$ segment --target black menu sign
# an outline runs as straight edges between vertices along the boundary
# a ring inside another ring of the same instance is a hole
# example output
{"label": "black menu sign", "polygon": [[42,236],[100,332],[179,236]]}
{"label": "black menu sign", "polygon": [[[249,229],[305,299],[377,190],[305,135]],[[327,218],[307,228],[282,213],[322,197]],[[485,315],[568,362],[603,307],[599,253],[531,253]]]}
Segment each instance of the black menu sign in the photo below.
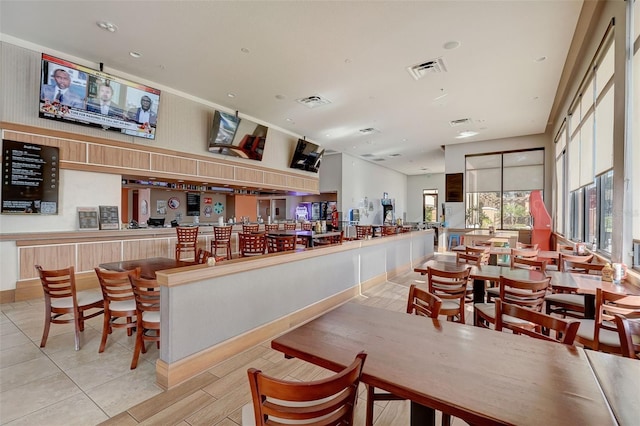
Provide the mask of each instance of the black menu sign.
{"label": "black menu sign", "polygon": [[7,140],[3,140],[2,153],[3,162],[2,167],[3,178],[2,183],[2,200],[1,213],[27,213],[58,214],[59,160],[59,149],[55,147],[44,146]]}
{"label": "black menu sign", "polygon": [[187,216],[200,216],[200,194],[196,193],[187,193],[186,197],[187,199]]}

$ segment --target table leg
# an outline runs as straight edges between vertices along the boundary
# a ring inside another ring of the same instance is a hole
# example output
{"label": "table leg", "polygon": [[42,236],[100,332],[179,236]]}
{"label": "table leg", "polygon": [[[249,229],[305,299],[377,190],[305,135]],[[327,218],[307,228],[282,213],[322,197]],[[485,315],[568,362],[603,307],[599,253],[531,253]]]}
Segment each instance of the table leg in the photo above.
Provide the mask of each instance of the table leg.
{"label": "table leg", "polygon": [[411,405],[410,426],[435,426],[435,410],[412,401]]}
{"label": "table leg", "polygon": [[584,314],[586,319],[594,319],[595,317],[595,295],[593,294],[586,294],[584,295],[585,299],[585,312]]}
{"label": "table leg", "polygon": [[484,303],[485,301],[485,287],[486,283],[485,280],[474,279],[473,284],[473,302],[476,303]]}

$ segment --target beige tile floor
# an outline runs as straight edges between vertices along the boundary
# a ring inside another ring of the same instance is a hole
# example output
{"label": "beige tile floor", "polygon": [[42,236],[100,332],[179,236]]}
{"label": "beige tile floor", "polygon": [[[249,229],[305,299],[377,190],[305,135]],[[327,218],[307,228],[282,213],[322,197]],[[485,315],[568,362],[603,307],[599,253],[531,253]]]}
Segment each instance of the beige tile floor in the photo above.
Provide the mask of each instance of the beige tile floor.
{"label": "beige tile floor", "polygon": [[[0,425],[94,425],[102,423],[117,425],[212,425],[231,426],[241,424],[241,407],[251,400],[246,372],[249,367],[259,368],[268,374],[293,380],[309,380],[324,377],[331,372],[296,359],[287,360],[265,342],[215,366],[199,376],[167,392],[155,385],[155,362],[158,356],[156,346],[150,345],[148,353],[143,355],[136,370],[129,370],[135,337],[127,337],[125,330],[117,329],[109,337],[105,353],[98,354],[102,323],[102,316],[89,320],[83,334],[81,351],[74,351],[72,325],[53,325],[46,348],[39,348],[44,316],[43,302],[39,300],[0,305]],[[404,312],[409,285],[416,280],[424,280],[419,274],[409,273],[378,286],[357,298],[356,302]],[[409,403],[405,401],[376,402],[375,426],[409,425]],[[364,424],[365,408],[365,394],[361,393],[357,408],[355,424]],[[455,418],[454,424],[464,424]]]}

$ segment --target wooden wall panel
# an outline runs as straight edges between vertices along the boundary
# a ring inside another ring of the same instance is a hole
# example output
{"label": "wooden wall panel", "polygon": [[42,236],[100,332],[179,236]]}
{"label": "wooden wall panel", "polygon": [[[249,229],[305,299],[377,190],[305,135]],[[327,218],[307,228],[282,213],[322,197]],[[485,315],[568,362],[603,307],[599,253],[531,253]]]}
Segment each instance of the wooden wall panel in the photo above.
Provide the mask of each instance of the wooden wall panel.
{"label": "wooden wall panel", "polygon": [[167,172],[191,175],[195,175],[197,172],[197,160],[181,157],[164,155],[152,154],[151,161],[151,169],[160,172]]}
{"label": "wooden wall panel", "polygon": [[300,177],[287,176],[287,186],[290,188],[304,188],[305,183],[305,179]]}
{"label": "wooden wall panel", "polygon": [[265,172],[264,175],[264,183],[267,185],[274,185],[282,187],[286,187],[287,185],[287,176],[285,175],[275,173]]}
{"label": "wooden wall panel", "polygon": [[5,139],[13,140],[19,142],[30,143],[47,146],[51,146],[60,148],[60,153],[61,161],[86,162],[86,143],[73,141],[64,139],[60,139],[10,131],[6,131],[4,134]]}
{"label": "wooden wall panel", "polygon": [[169,250],[169,239],[149,239],[145,240],[139,240],[123,241],[123,260],[130,260],[157,257],[174,257],[174,252]]}
{"label": "wooden wall panel", "polygon": [[39,264],[45,269],[62,269],[75,265],[75,244],[64,245],[60,245],[33,247],[25,247],[19,249],[20,257],[20,268],[19,279],[38,278],[38,274],[33,265]]}
{"label": "wooden wall panel", "polygon": [[264,172],[258,170],[250,169],[246,168],[236,167],[235,179],[239,181],[250,182],[259,184],[263,184],[263,178]]}
{"label": "wooden wall panel", "polygon": [[232,180],[234,179],[234,167],[232,166],[212,162],[198,161],[198,175],[202,177],[217,178]]}
{"label": "wooden wall panel", "polygon": [[91,144],[89,146],[89,163],[94,164],[127,168],[131,169],[150,170],[150,154],[146,152],[119,148],[110,146]]}
{"label": "wooden wall panel", "polygon": [[121,256],[121,242],[96,242],[98,243],[82,244],[78,244],[78,256],[76,272],[91,271],[101,263],[112,262],[119,261]]}
{"label": "wooden wall panel", "polygon": [[305,179],[305,184],[303,188],[306,190],[309,190],[318,193],[319,191],[319,179],[313,180],[309,179]]}

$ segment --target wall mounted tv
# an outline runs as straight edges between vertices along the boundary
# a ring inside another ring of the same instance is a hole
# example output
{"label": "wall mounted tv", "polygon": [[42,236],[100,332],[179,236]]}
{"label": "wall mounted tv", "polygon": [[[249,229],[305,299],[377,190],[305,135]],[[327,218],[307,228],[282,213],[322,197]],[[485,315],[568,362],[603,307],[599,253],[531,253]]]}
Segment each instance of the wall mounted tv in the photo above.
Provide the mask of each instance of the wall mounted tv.
{"label": "wall mounted tv", "polygon": [[160,100],[160,90],[136,83],[42,53],[41,86],[39,104],[39,117],[101,128],[148,139],[155,139],[158,111]]}
{"label": "wall mounted tv", "polygon": [[263,155],[268,129],[267,127],[253,122],[247,119],[241,119],[235,114],[231,114],[220,111],[215,111],[209,141],[208,151],[212,153],[237,157],[261,161]]}
{"label": "wall mounted tv", "polygon": [[290,168],[299,169],[317,173],[319,169],[324,150],[314,143],[301,139],[299,139],[293,156],[291,161]]}

